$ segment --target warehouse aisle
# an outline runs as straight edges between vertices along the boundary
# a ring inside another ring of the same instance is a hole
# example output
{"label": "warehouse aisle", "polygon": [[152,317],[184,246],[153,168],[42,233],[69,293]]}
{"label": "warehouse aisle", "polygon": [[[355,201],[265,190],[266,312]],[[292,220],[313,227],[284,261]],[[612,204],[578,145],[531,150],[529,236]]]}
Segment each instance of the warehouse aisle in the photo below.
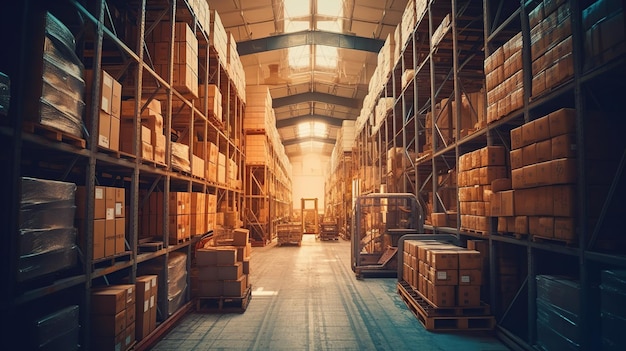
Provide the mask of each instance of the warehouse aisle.
{"label": "warehouse aisle", "polygon": [[508,350],[505,346],[493,337],[434,333],[426,331],[405,305],[396,291],[396,280],[392,278],[369,278],[357,281],[350,267],[350,243],[346,241],[319,241],[312,235],[305,235],[301,246],[269,246],[252,248],[251,263],[252,300],[244,314],[204,314],[190,313],[152,349],[160,351],[205,350],[451,350],[476,350],[491,351]]}

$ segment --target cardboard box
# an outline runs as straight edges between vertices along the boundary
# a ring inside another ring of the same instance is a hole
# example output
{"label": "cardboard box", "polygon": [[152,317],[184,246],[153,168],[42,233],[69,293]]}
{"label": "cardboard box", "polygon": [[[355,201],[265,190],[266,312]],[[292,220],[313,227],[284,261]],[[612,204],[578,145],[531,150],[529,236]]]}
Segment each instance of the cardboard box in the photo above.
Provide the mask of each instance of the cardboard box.
{"label": "cardboard box", "polygon": [[554,238],[562,240],[567,242],[576,244],[578,239],[577,238],[575,228],[576,223],[574,217],[554,217]]}
{"label": "cardboard box", "polygon": [[538,185],[537,179],[536,168],[536,164],[532,164],[522,168],[523,172],[523,186],[526,187],[533,187]]}
{"label": "cardboard box", "polygon": [[439,250],[435,250],[430,253],[430,260],[429,262],[430,266],[438,270],[458,269],[459,265],[459,259],[457,251],[448,251],[444,250],[440,251]]}
{"label": "cardboard box", "polygon": [[457,306],[465,307],[474,306],[480,306],[480,285],[459,285],[457,288]]}
{"label": "cardboard box", "polygon": [[435,306],[440,307],[450,307],[455,306],[456,303],[455,286],[445,286],[430,284],[427,286],[430,290],[429,296],[431,296],[430,300]]}
{"label": "cardboard box", "polygon": [[548,185],[552,183],[551,175],[552,167],[549,161],[538,163],[535,165],[536,181],[536,185],[539,186]]}
{"label": "cardboard box", "polygon": [[115,232],[116,228],[115,227],[115,218],[111,219],[107,219],[103,221],[105,221],[105,257],[107,257],[115,255]]}
{"label": "cardboard box", "polygon": [[523,127],[522,128],[522,140],[523,146],[529,145],[535,142],[536,142],[535,125],[535,121],[531,121],[521,126]]}
{"label": "cardboard box", "polygon": [[515,222],[514,233],[527,235],[529,233],[528,228],[528,217],[526,216],[516,216],[515,218]]}
{"label": "cardboard box", "polygon": [[576,189],[574,185],[558,185],[552,187],[553,203],[553,212],[554,216],[565,217],[571,217],[575,216],[576,212]]}
{"label": "cardboard box", "polygon": [[232,266],[218,266],[218,270],[217,275],[218,280],[238,280],[243,274],[243,267],[242,263],[238,262]]}
{"label": "cardboard box", "polygon": [[93,260],[97,260],[105,257],[105,219],[95,219],[93,225]]}
{"label": "cardboard box", "polygon": [[136,278],[135,289],[136,294],[135,303],[135,337],[137,340],[141,340],[149,335],[151,322],[150,321],[150,307],[151,287],[152,279],[156,279],[157,275],[147,275],[145,276],[139,276]]}
{"label": "cardboard box", "polygon": [[564,134],[553,137],[551,140],[551,159],[568,158],[575,158],[577,155],[576,138],[576,134]]}
{"label": "cardboard box", "polygon": [[524,146],[524,144],[522,136],[522,126],[515,128],[510,131],[511,145],[511,150],[519,149],[520,148]]}
{"label": "cardboard box", "polygon": [[521,189],[525,187],[524,172],[523,168],[518,168],[520,169],[512,169],[511,173],[512,177],[512,188],[515,189]]}
{"label": "cardboard box", "polygon": [[91,314],[98,314],[115,315],[125,310],[127,298],[126,295],[126,290],[109,287],[105,288],[96,288],[92,289],[91,300]]}
{"label": "cardboard box", "polygon": [[217,248],[217,252],[216,263],[219,266],[232,266],[236,264],[238,259],[237,254],[237,247],[232,247],[223,246]]}
{"label": "cardboard box", "polygon": [[461,250],[457,252],[458,256],[458,263],[459,263],[458,267],[461,271],[461,269],[482,269],[482,262],[483,258],[480,252],[475,250],[467,250]]}
{"label": "cardboard box", "polygon": [[124,253],[126,248],[125,243],[125,228],[126,222],[124,217],[120,218],[115,218],[114,222],[115,224],[115,254]]}
{"label": "cardboard box", "polygon": [[532,165],[533,164],[537,163],[536,145],[538,145],[536,143],[532,143],[532,144],[524,146],[522,149],[522,157],[524,166]]}
{"label": "cardboard box", "polygon": [[576,121],[576,110],[569,108],[564,108],[553,112],[548,115],[550,128],[550,135],[553,137],[564,134],[568,134],[575,133]]}
{"label": "cardboard box", "polygon": [[246,246],[249,242],[249,230],[244,228],[237,228],[233,230],[233,245],[236,246]]}
{"label": "cardboard box", "polygon": [[551,138],[550,128],[549,115],[539,118],[534,121],[534,129],[535,137],[534,135],[535,142],[539,142],[545,140],[547,140]]}
{"label": "cardboard box", "polygon": [[122,333],[123,333],[127,326],[126,308],[116,314],[91,314],[90,317],[92,324],[92,332],[94,336],[113,337]]}
{"label": "cardboard box", "polygon": [[552,154],[553,154],[552,149],[552,140],[550,139],[546,139],[548,140],[543,140],[536,143],[535,152],[535,156],[536,162],[541,162],[548,161],[552,159],[553,159]]}
{"label": "cardboard box", "polygon": [[124,350],[129,350],[132,345],[135,341],[135,324],[133,323],[128,326],[127,327],[124,332]]}
{"label": "cardboard box", "polygon": [[223,292],[224,296],[235,297],[242,297],[245,292],[246,292],[247,288],[247,275],[242,275],[239,279],[235,280],[227,280],[223,281]]}
{"label": "cardboard box", "polygon": [[563,158],[550,161],[551,165],[551,174],[552,184],[571,184],[576,183],[577,179],[577,160],[569,158]]}
{"label": "cardboard box", "polygon": [[479,266],[479,269],[459,269],[459,285],[482,285],[482,272]]}
{"label": "cardboard box", "polygon": [[115,204],[115,216],[116,218],[125,217],[125,188],[114,188],[115,194],[114,200]]}
{"label": "cardboard box", "polygon": [[127,305],[126,310],[126,326],[134,325],[136,320],[136,305],[134,302],[131,304]]}
{"label": "cardboard box", "polygon": [[110,148],[110,140],[111,120],[111,116],[107,113],[101,110],[99,114],[98,141],[98,146],[106,148]]}
{"label": "cardboard box", "polygon": [[523,167],[524,166],[523,155],[523,150],[522,148],[518,148],[510,151],[510,157],[511,169],[518,169]]}
{"label": "cardboard box", "polygon": [[458,269],[446,270],[438,270],[432,267],[431,267],[429,271],[429,280],[435,285],[458,285]]}
{"label": "cardboard box", "polygon": [[484,166],[502,166],[506,165],[506,160],[505,155],[506,149],[502,146],[487,146],[487,147],[480,149],[481,165]]}
{"label": "cardboard box", "polygon": [[120,134],[121,122],[119,118],[117,117],[111,116],[110,120],[109,143],[109,149],[117,151],[121,150],[120,149]]}

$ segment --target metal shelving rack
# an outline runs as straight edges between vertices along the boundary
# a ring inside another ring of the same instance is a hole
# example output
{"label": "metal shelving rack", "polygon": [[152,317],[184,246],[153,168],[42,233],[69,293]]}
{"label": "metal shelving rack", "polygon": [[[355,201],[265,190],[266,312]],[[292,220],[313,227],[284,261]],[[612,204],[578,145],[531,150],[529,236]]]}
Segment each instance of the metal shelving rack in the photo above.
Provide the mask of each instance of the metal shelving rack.
{"label": "metal shelving rack", "polygon": [[[198,99],[190,98],[172,87],[174,26],[176,20],[188,23],[201,45],[211,52],[208,32],[198,21],[188,1],[141,0],[131,3],[112,1],[67,1],[51,4],[28,2],[3,6],[3,12],[20,19],[19,24],[23,34],[8,44],[21,59],[14,64],[13,80],[17,88],[13,90],[11,115],[0,126],[0,145],[9,152],[1,158],[11,166],[1,173],[3,193],[2,207],[8,218],[3,223],[6,233],[17,233],[21,175],[68,181],[87,186],[85,240],[79,259],[79,267],[50,278],[25,284],[15,284],[17,235],[8,235],[9,245],[3,245],[2,272],[8,283],[1,290],[3,319],[2,332],[7,338],[20,332],[21,324],[14,321],[35,316],[40,306],[59,303],[61,295],[80,305],[81,344],[83,349],[89,349],[90,331],[90,288],[94,285],[134,281],[142,265],[160,258],[165,262],[172,252],[180,251],[187,254],[187,271],[191,265],[192,247],[198,237],[183,242],[168,242],[168,216],[163,216],[163,248],[155,252],[138,253],[139,225],[139,211],[152,191],[162,191],[166,199],[171,191],[199,192],[218,196],[218,208],[241,208],[243,201],[243,188],[238,182],[217,183],[172,168],[169,137],[166,142],[166,163],[162,164],[136,156],[140,146],[140,119],[134,118],[134,154],[112,153],[98,148],[98,121],[101,68],[111,72],[116,79],[133,76],[135,84],[124,84],[123,96],[135,98],[135,116],[140,116],[142,98],[162,100],[165,130],[178,129],[191,146],[196,135],[215,142],[223,153],[238,166],[236,179],[242,180],[245,159],[242,150],[242,120],[245,109],[245,97],[239,94],[227,69],[212,53],[199,61],[200,89],[208,90],[207,83],[217,84],[223,94],[223,123],[209,116],[207,105],[197,107]],[[49,11],[62,19],[77,36],[78,50],[84,65],[94,71],[91,95],[95,101],[86,115],[89,119],[85,148],[24,132],[22,126],[27,99],[26,59],[32,55],[28,43],[39,34],[30,29],[44,11]],[[110,265],[96,265],[92,257],[94,193],[95,185],[117,186],[126,188],[128,213],[126,236],[126,259],[113,259]],[[159,22],[171,25],[167,78],[159,76],[152,65],[153,53],[148,52],[144,38]],[[177,311],[168,311],[167,288],[162,285],[159,289],[159,327],[148,337],[134,347],[140,350],[150,343],[189,308],[189,302]],[[162,273],[167,283],[167,263],[162,263]],[[155,87],[144,86],[147,77],[155,82]],[[170,212],[166,200],[162,209],[165,214]],[[190,301],[191,292],[188,287],[184,300]]]}

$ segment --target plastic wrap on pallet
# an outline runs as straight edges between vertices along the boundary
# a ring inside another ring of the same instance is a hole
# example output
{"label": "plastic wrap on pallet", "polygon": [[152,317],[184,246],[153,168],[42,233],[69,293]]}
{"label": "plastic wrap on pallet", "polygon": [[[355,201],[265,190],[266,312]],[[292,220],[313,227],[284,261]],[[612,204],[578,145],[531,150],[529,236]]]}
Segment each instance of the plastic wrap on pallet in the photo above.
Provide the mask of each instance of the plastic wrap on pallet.
{"label": "plastic wrap on pallet", "polygon": [[[32,324],[32,333],[30,334],[37,347],[43,347],[55,342],[69,332],[79,328],[79,305],[72,305],[41,317],[35,320]],[[73,343],[67,343],[74,345],[74,350],[78,345],[78,337],[75,338]],[[60,350],[66,348],[56,348]],[[79,336],[77,332],[75,336]]]}
{"label": "plastic wrap on pallet", "polygon": [[30,205],[49,203],[67,202],[73,205],[75,200],[76,185],[73,183],[27,177],[22,177],[21,182],[22,191],[21,192],[21,208],[24,208]]}
{"label": "plastic wrap on pallet", "polygon": [[168,296],[168,315],[171,315],[176,311],[182,307],[182,306],[185,302],[185,297],[186,285],[185,288],[174,295]]}
{"label": "plastic wrap on pallet", "polygon": [[43,250],[20,256],[18,264],[18,270],[17,275],[18,281],[25,281],[69,268],[75,265],[77,261],[77,245],[72,245],[69,247],[48,247]]}
{"label": "plastic wrap on pallet", "polygon": [[568,339],[561,335],[557,332],[546,322],[538,318],[537,323],[537,345],[540,350],[551,351],[549,350],[571,351],[575,351],[580,350],[580,345]]}
{"label": "plastic wrap on pallet", "polygon": [[171,143],[172,167],[184,171],[189,172],[191,171],[189,157],[189,146],[179,143],[173,142]]}
{"label": "plastic wrap on pallet", "polygon": [[575,344],[579,345],[581,332],[579,327],[580,319],[578,315],[574,315],[552,304],[548,303],[542,299],[537,299],[537,319],[543,322],[551,328],[558,334]]}
{"label": "plastic wrap on pallet", "polygon": [[626,349],[626,340],[623,335],[626,328],[626,319],[619,317],[603,311],[601,314],[601,330],[602,350],[609,351],[622,351]]}
{"label": "plastic wrap on pallet", "polygon": [[71,351],[75,351],[80,349],[79,338],[80,327],[77,326],[67,331],[55,338],[50,340],[46,343],[39,346],[38,351],[54,351],[58,350]]}
{"label": "plastic wrap on pallet", "polygon": [[33,205],[20,209],[19,222],[19,226],[20,230],[26,230],[50,228],[69,228],[73,226],[74,218],[76,210],[76,206],[63,201],[56,203],[52,203]]}
{"label": "plastic wrap on pallet", "polygon": [[8,115],[8,111],[10,106],[10,77],[0,71],[0,115]]}
{"label": "plastic wrap on pallet", "polygon": [[75,42],[72,33],[60,21],[50,14],[47,13],[43,57],[42,95],[40,99],[40,123],[54,127],[67,133],[77,136],[82,136],[82,116],[84,108],[84,98],[85,84],[83,76],[84,67],[75,52]]}
{"label": "plastic wrap on pallet", "polygon": [[619,318],[626,319],[626,306],[623,301],[626,301],[626,271],[620,270],[603,270],[601,274],[600,294],[601,298],[601,313],[609,313]]}
{"label": "plastic wrap on pallet", "polygon": [[55,228],[51,229],[20,230],[20,256],[28,256],[65,248],[71,248],[76,242],[76,228]]}
{"label": "plastic wrap on pallet", "polygon": [[537,287],[537,299],[541,299],[560,308],[570,314],[576,316],[580,314],[580,285],[579,281],[569,277],[549,275],[536,275]]}

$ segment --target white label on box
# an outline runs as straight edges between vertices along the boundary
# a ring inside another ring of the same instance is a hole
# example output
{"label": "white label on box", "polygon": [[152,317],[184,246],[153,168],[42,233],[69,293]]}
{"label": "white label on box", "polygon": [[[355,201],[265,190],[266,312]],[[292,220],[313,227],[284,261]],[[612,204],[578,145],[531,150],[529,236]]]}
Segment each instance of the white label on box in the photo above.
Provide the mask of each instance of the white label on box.
{"label": "white label on box", "polygon": [[101,109],[104,111],[110,111],[110,101],[106,96],[102,96],[101,103]]}
{"label": "white label on box", "polygon": [[104,199],[104,189],[102,188],[96,188],[95,191],[95,199]]}
{"label": "white label on box", "polygon": [[152,278],[152,282],[151,286],[154,287],[157,285],[157,281],[156,277],[154,277]]}
{"label": "white label on box", "polygon": [[107,136],[103,135],[100,134],[99,137],[98,145],[100,146],[107,147],[107,148],[110,146],[109,139]]}
{"label": "white label on box", "polygon": [[134,293],[132,287],[129,287],[127,290],[127,294],[129,297],[128,301],[132,301],[132,297]]}
{"label": "white label on box", "polygon": [[464,283],[470,283],[470,276],[468,275],[464,275],[462,276],[461,277],[461,282]]}
{"label": "white label on box", "polygon": [[115,213],[114,208],[106,208],[106,219],[109,220],[114,220],[115,218]]}
{"label": "white label on box", "polygon": [[122,204],[121,202],[117,202],[115,205],[115,215],[117,216],[121,216],[122,214]]}
{"label": "white label on box", "polygon": [[437,274],[437,280],[446,280],[447,278],[447,272],[443,271],[438,271]]}
{"label": "white label on box", "polygon": [[125,344],[126,346],[130,345],[131,341],[131,337],[129,334],[126,338],[126,344]]}
{"label": "white label on box", "polygon": [[150,290],[151,286],[151,282],[149,281],[148,283],[144,285],[145,287],[145,289],[144,289],[146,292]]}
{"label": "white label on box", "polygon": [[121,343],[116,343],[115,346],[115,351],[120,351],[122,350]]}
{"label": "white label on box", "polygon": [[156,297],[152,296],[150,298],[150,308],[154,307],[154,298]]}
{"label": "white label on box", "polygon": [[148,312],[148,311],[150,307],[150,300],[145,300],[144,303],[144,312]]}

